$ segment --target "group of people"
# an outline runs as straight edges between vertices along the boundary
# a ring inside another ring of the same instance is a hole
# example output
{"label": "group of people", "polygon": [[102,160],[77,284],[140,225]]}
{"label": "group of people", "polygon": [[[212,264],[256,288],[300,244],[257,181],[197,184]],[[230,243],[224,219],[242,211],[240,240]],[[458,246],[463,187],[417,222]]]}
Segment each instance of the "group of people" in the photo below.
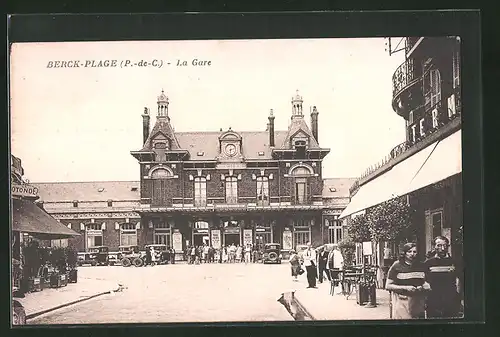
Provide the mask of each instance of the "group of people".
{"label": "group of people", "polygon": [[312,248],[310,241],[305,250],[300,255],[294,250],[292,250],[290,256],[289,261],[291,265],[292,280],[297,281],[297,276],[303,273],[302,264],[305,268],[307,273],[308,288],[316,288],[316,281],[323,283],[325,273],[328,280],[331,281],[331,277],[333,276],[335,280],[338,279],[337,275],[341,272],[343,264],[343,258],[339,249],[335,246],[329,251],[323,249],[319,250],[319,254],[315,249]]}
{"label": "group of people", "polygon": [[425,260],[419,259],[416,243],[408,243],[404,245],[400,258],[389,268],[386,285],[386,289],[391,291],[392,309],[392,319],[446,318],[458,317],[461,311],[460,280],[461,271],[457,269],[458,265],[448,252],[450,243],[447,237],[439,236],[433,240],[434,246],[432,251],[428,253]]}
{"label": "group of people", "polygon": [[[449,251],[450,242],[445,236],[438,236],[433,241],[434,247],[423,259],[419,258],[416,243],[407,243],[402,247],[400,258],[392,264],[387,274],[385,289],[391,292],[391,319],[447,318],[459,317],[461,312],[460,277],[461,273],[455,260],[450,256]],[[344,264],[341,252],[336,246],[328,252],[323,249],[317,253],[308,242],[308,247],[300,255],[293,251],[290,257],[291,271],[293,280],[297,280],[298,275],[304,274],[303,265],[307,274],[308,288],[316,288],[316,279],[321,283],[325,272],[329,281],[334,281],[338,285]]]}
{"label": "group of people", "polygon": [[233,244],[222,247],[220,249],[216,249],[206,244],[199,246],[190,246],[187,250],[187,258],[188,264],[213,263],[245,263],[256,262],[257,250],[249,244],[245,245],[237,245]]}
{"label": "group of people", "polygon": [[168,246],[166,250],[162,251],[155,250],[154,247],[151,246],[146,249],[145,255],[144,262],[143,266],[147,266],[149,265],[153,266],[157,264],[169,264],[167,263],[175,264],[175,252],[173,248],[169,247]]}

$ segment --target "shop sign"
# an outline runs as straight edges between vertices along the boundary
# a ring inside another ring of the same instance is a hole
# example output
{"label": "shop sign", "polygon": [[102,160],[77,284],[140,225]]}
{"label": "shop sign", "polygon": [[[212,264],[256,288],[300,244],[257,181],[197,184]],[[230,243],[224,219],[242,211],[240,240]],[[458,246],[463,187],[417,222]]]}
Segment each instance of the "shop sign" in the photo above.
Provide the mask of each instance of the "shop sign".
{"label": "shop sign", "polygon": [[372,242],[364,242],[363,241],[362,246],[363,255],[368,256],[373,254],[372,246]]}
{"label": "shop sign", "polygon": [[211,237],[212,247],[216,249],[220,249],[221,247],[221,235],[220,230],[212,230],[211,233]]}
{"label": "shop sign", "polygon": [[86,231],[87,235],[92,236],[100,236],[102,235],[102,231],[100,230],[88,230]]}
{"label": "shop sign", "polygon": [[251,245],[253,243],[252,230],[250,229],[244,229],[243,237],[243,241],[244,245]]}
{"label": "shop sign", "polygon": [[285,230],[283,233],[283,249],[286,250],[291,250],[293,247],[292,236],[292,232],[289,230]]}
{"label": "shop sign", "polygon": [[230,234],[239,234],[240,230],[239,228],[226,228],[225,231],[225,233]]}
{"label": "shop sign", "polygon": [[21,184],[12,184],[11,188],[11,192],[13,196],[24,197],[38,197],[38,192],[39,192],[38,188],[27,184],[19,185]]}
{"label": "shop sign", "polygon": [[173,246],[174,251],[182,251],[182,235],[180,232],[176,232],[172,234]]}

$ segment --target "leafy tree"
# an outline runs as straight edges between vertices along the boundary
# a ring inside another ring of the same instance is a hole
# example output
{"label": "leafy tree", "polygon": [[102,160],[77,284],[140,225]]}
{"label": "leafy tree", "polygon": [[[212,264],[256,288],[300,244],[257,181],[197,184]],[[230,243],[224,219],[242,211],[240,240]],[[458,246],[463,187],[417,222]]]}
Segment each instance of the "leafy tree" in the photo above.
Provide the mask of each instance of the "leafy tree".
{"label": "leafy tree", "polygon": [[347,227],[349,237],[355,242],[359,242],[370,241],[371,237],[371,234],[367,223],[368,219],[366,214],[358,215],[348,220]]}
{"label": "leafy tree", "polygon": [[411,218],[412,211],[406,201],[406,196],[391,199],[380,204],[374,207],[367,212],[364,220],[367,225],[371,241],[375,242],[390,241],[401,242],[415,238],[416,230],[412,223]]}
{"label": "leafy tree", "polygon": [[355,243],[350,236],[348,236],[342,240],[338,243],[338,247],[342,255],[344,262],[344,266],[350,266],[354,264],[355,256],[355,247],[356,249]]}

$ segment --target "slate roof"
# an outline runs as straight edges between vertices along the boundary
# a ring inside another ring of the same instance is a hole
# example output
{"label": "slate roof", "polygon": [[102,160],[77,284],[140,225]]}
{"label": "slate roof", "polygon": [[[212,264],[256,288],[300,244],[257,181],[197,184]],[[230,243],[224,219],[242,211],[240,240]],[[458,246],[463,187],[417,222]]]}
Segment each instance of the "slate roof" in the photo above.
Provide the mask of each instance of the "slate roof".
{"label": "slate roof", "polygon": [[171,149],[176,150],[181,148],[171,125],[167,118],[157,119],[157,120],[153,128],[150,132],[148,138],[143,146],[142,151],[148,151],[152,150],[152,145],[151,143],[153,138],[159,133],[161,133],[172,141],[171,145]]}
{"label": "slate roof", "polygon": [[[313,136],[311,131],[303,118],[293,118],[290,126],[285,138],[281,144],[281,148],[286,149],[291,148],[290,144],[290,140],[295,134],[301,130],[309,137],[309,148],[319,148],[319,144]],[[275,144],[280,144],[279,142]]]}
{"label": "slate roof", "polygon": [[356,178],[326,178],[322,180],[324,182],[323,186],[323,190],[322,194],[323,198],[349,198],[350,194],[349,189],[356,180]]}
{"label": "slate roof", "polygon": [[[102,201],[113,200],[117,201],[132,200],[140,200],[140,181],[107,181],[97,182],[93,182],[64,182],[42,183],[32,183],[32,185],[37,187],[39,191],[40,200],[45,202],[80,201]],[[134,187],[138,189],[135,191],[131,190]]]}

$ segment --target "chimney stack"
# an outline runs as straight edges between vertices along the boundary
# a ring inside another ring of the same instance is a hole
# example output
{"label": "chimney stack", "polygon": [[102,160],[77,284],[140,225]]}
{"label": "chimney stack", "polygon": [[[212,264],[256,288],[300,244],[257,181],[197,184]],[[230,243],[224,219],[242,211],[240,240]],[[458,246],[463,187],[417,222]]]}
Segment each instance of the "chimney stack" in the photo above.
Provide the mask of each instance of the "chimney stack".
{"label": "chimney stack", "polygon": [[313,106],[311,114],[311,123],[312,133],[317,142],[319,143],[318,134],[318,116],[319,112],[317,110],[316,106]]}
{"label": "chimney stack", "polygon": [[275,146],[274,127],[274,120],[275,118],[273,113],[273,109],[271,109],[270,112],[268,119],[269,119],[268,127],[269,131],[269,145],[270,147],[274,147]]}
{"label": "chimney stack", "polygon": [[146,106],[144,109],[144,112],[142,116],[143,120],[143,144],[145,144],[149,136],[150,128],[150,119],[149,110]]}

